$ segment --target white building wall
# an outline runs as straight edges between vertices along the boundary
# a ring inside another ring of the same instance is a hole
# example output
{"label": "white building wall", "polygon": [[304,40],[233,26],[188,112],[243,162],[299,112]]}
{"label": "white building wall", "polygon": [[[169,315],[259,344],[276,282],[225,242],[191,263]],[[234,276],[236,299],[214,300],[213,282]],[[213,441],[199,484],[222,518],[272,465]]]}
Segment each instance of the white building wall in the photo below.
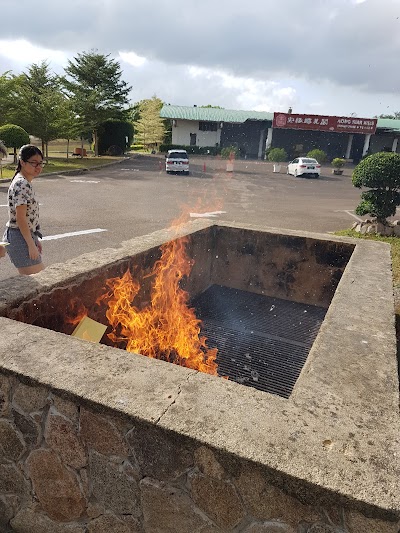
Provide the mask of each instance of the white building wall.
{"label": "white building wall", "polygon": [[172,130],[172,144],[176,145],[189,146],[190,144],[190,134],[196,133],[196,146],[202,147],[209,146],[214,146],[220,143],[221,135],[221,129],[218,127],[217,131],[199,131],[199,122],[195,121],[181,120],[177,119],[173,121]]}

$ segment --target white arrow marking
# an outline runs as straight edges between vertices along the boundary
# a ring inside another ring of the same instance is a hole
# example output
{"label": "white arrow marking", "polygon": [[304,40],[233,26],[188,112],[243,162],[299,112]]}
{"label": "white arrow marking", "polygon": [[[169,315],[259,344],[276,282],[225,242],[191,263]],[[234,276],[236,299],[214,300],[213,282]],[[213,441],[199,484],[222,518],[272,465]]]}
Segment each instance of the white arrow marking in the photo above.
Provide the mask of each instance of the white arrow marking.
{"label": "white arrow marking", "polygon": [[360,218],[354,214],[349,210],[336,210],[333,212],[344,212],[346,213],[360,222],[363,222],[363,219]]}
{"label": "white arrow marking", "polygon": [[227,212],[225,211],[213,211],[215,212],[197,213],[190,213],[190,217],[195,218],[210,218],[210,217],[214,218],[221,214],[225,214]]}
{"label": "white arrow marking", "polygon": [[41,240],[54,240],[63,238],[76,236],[107,231],[108,230],[104,229],[97,228],[95,229],[85,230],[74,232],[70,232],[61,234],[46,236]]}
{"label": "white arrow marking", "polygon": [[77,183],[95,183],[95,184],[99,183],[99,181],[89,180],[70,180],[70,182]]}

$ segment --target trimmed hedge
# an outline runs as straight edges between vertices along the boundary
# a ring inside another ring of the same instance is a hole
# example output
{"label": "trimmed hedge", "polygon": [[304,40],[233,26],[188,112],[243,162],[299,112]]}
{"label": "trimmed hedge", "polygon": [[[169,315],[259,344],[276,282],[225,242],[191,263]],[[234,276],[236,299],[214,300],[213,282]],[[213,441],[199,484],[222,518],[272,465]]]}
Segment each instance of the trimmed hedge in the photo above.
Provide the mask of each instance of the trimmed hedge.
{"label": "trimmed hedge", "polygon": [[192,146],[188,146],[169,144],[162,144],[159,148],[159,152],[165,153],[169,150],[177,149],[181,149],[186,150],[188,154],[214,155],[218,155],[221,151],[221,147],[210,146],[206,147]]}
{"label": "trimmed hedge", "polygon": [[240,151],[238,147],[234,146],[230,146],[222,148],[221,152],[221,156],[226,159],[230,158],[232,153],[233,153],[235,158],[241,157],[240,156]]}
{"label": "trimmed hedge", "polygon": [[[98,130],[98,147],[100,156],[108,153],[108,150],[112,147],[118,146],[123,153],[127,151],[133,139],[133,124],[129,121],[110,119],[101,124]],[[117,150],[113,147],[111,151],[115,152]],[[128,142],[126,141],[126,137],[128,137]]]}

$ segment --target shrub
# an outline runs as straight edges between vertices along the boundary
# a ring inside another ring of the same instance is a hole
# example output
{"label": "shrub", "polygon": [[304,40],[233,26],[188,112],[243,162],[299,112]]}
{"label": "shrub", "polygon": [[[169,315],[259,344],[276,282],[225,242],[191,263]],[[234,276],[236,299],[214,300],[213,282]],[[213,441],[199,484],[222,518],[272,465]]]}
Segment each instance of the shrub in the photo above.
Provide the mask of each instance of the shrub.
{"label": "shrub", "polygon": [[30,139],[28,133],[24,129],[19,126],[12,124],[7,124],[0,127],[0,138],[7,147],[12,147],[14,150],[14,162],[16,162],[16,149],[26,144],[30,144]]}
{"label": "shrub", "polygon": [[268,160],[274,162],[283,162],[288,160],[288,156],[286,151],[282,148],[272,148],[269,153],[268,156]]}
{"label": "shrub", "polygon": [[319,149],[312,149],[307,153],[307,157],[313,158],[317,160],[319,163],[323,163],[327,161],[327,155],[323,150]]}
{"label": "shrub", "polygon": [[352,183],[356,188],[367,187],[371,190],[361,193],[361,201],[356,209],[356,213],[361,216],[369,214],[374,217],[380,222],[386,225],[386,218],[392,216],[396,213],[396,209],[400,204],[400,154],[384,152],[380,152],[369,156],[361,161],[354,170],[352,177]]}
{"label": "shrub", "polygon": [[106,155],[113,156],[119,156],[123,155],[124,152],[122,148],[118,145],[111,145],[108,149],[106,153]]}
{"label": "shrub", "polygon": [[222,158],[226,158],[227,159],[231,157],[231,153],[232,155],[233,153],[235,158],[239,157],[240,153],[240,151],[238,147],[234,146],[229,146],[221,149],[221,154]]}
{"label": "shrub", "polygon": [[[98,142],[99,154],[103,155],[107,153],[110,148],[117,146],[120,148],[118,156],[119,155],[127,150],[133,138],[133,124],[128,121],[110,119],[101,124],[98,129]],[[126,137],[128,137],[128,141],[127,143]],[[114,152],[115,148],[113,148]]]}
{"label": "shrub", "polygon": [[162,153],[166,153],[168,150],[177,149],[181,149],[186,150],[188,154],[216,155],[220,153],[221,149],[215,146],[208,146],[204,147],[194,146],[167,144],[161,144],[158,150]]}
{"label": "shrub", "polygon": [[334,158],[331,163],[334,168],[338,168],[338,169],[342,168],[345,164],[345,159],[341,158]]}

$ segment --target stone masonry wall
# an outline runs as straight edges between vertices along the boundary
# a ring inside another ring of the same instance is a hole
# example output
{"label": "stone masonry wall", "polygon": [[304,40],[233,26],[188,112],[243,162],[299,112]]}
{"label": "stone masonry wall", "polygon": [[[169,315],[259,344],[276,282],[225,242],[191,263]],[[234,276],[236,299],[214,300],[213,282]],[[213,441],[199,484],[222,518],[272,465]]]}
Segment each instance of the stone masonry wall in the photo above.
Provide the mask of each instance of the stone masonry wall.
{"label": "stone masonry wall", "polygon": [[397,533],[397,525],[385,521],[368,518],[351,508],[340,508],[329,504],[329,494],[324,508],[312,506],[293,497],[266,480],[272,478],[256,465],[211,449],[180,435],[167,432],[160,427],[132,419],[61,395],[42,386],[26,384],[16,377],[0,374],[0,531],[22,533],[217,533],[225,532],[268,533]]}

